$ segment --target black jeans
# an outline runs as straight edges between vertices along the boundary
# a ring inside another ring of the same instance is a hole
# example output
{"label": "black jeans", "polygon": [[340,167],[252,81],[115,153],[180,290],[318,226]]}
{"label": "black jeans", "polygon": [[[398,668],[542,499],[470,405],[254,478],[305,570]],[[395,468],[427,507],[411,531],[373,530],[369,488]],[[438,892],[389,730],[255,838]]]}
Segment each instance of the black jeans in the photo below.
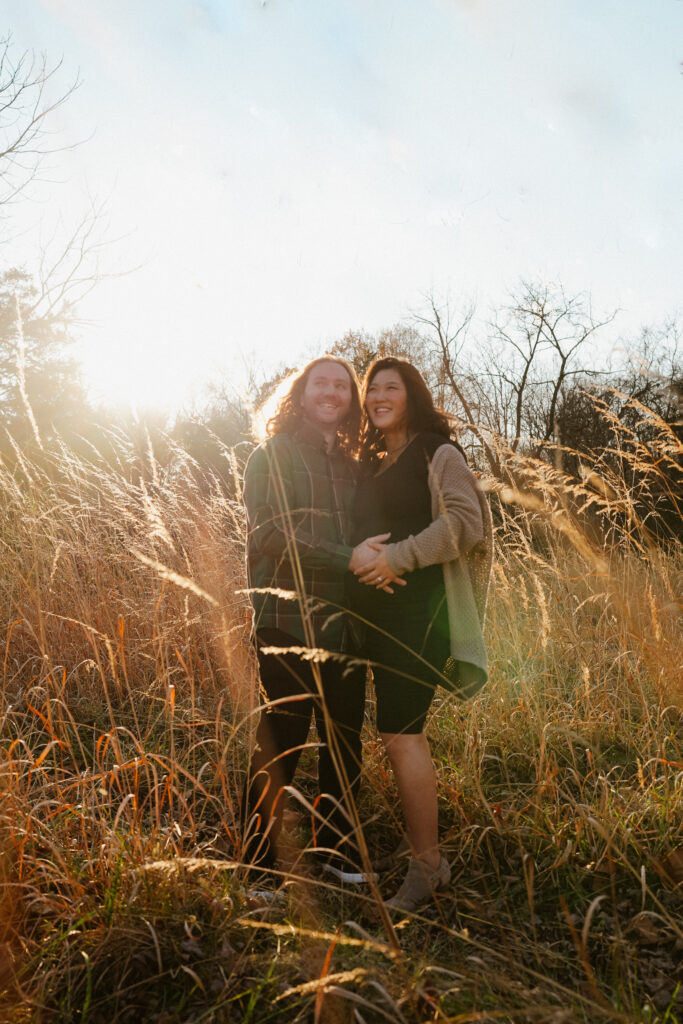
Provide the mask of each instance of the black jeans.
{"label": "black jeans", "polygon": [[300,643],[288,635],[271,629],[258,634],[257,643],[261,682],[269,702],[262,711],[256,735],[256,744],[243,797],[243,860],[265,868],[274,866],[285,798],[284,788],[292,783],[302,748],[306,743],[313,713],[321,743],[318,759],[319,797],[313,824],[316,846],[331,849],[357,861],[353,808],[360,781],[361,755],[360,735],[364,714],[366,670],[364,665],[349,667],[346,662],[330,660],[316,664],[315,673],[319,672],[320,689],[316,681],[313,664],[294,654],[263,654],[262,646],[287,646]]}

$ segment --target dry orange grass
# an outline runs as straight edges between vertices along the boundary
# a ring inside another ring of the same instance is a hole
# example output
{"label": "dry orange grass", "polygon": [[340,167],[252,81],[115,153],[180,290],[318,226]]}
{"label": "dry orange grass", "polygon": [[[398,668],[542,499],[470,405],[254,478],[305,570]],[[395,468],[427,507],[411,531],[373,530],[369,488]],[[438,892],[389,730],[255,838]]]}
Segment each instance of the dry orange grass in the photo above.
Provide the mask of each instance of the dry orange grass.
{"label": "dry orange grass", "polygon": [[[4,1021],[159,1021],[306,1020],[411,1021],[675,1021],[680,1012],[683,761],[681,749],[680,548],[673,540],[657,546],[630,489],[607,464],[585,465],[581,480],[538,461],[508,458],[514,486],[498,489],[498,546],[489,617],[491,683],[467,706],[438,700],[429,728],[438,768],[444,846],[454,868],[454,890],[426,912],[387,931],[372,894],[353,893],[283,876],[276,920],[266,920],[249,895],[240,859],[237,801],[250,748],[257,695],[243,569],[243,521],[239,498],[200,478],[182,450],[163,468],[149,447],[142,459],[122,436],[87,459],[63,448],[21,457],[0,468],[0,598],[4,619],[0,785],[0,984]],[[369,725],[361,812],[373,850],[390,848],[398,830],[392,780]],[[622,437],[622,449],[637,462],[642,487],[663,488],[662,466],[680,459],[680,446],[667,426],[654,423],[649,443]],[[309,840],[305,813],[290,826],[294,852]],[[303,765],[301,802],[315,792],[308,758]]]}

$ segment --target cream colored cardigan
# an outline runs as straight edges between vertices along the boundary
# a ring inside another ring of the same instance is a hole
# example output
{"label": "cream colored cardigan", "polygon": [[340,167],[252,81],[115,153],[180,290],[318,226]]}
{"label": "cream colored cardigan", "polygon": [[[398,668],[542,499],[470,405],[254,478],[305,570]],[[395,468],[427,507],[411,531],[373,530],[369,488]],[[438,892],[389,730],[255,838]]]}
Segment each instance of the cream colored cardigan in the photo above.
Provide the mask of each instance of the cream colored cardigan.
{"label": "cream colored cardigan", "polygon": [[476,691],[487,679],[487,655],[483,635],[483,626],[492,561],[493,537],[491,514],[485,495],[461,453],[455,446],[446,443],[437,448],[428,467],[433,522],[418,534],[386,546],[387,563],[397,575],[438,563],[442,564],[447,598],[451,656],[445,671],[454,689],[468,695]]}

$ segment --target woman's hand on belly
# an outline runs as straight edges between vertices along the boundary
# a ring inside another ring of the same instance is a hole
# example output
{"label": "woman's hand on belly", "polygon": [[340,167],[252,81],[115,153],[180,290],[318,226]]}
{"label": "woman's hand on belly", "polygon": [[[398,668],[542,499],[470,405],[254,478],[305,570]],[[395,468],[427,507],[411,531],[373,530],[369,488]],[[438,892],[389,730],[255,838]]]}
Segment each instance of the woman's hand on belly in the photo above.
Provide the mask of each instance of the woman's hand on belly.
{"label": "woman's hand on belly", "polygon": [[390,585],[406,586],[407,581],[396,575],[388,564],[385,551],[386,545],[382,544],[376,546],[372,558],[353,570],[361,583],[384,590],[389,593],[394,593]]}

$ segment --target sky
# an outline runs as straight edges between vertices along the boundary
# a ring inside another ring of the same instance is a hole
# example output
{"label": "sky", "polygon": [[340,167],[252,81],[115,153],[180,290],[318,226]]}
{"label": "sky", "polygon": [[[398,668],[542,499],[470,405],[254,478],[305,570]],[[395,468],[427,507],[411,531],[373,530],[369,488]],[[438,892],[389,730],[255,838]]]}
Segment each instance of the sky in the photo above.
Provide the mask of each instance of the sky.
{"label": "sky", "polygon": [[51,157],[49,172],[13,210],[12,239],[0,250],[0,261],[30,265],[39,239],[69,228],[94,200],[105,202],[99,284],[80,305],[79,346],[93,396],[109,402],[171,409],[197,399],[207,382],[227,380],[241,389],[249,372],[302,361],[352,329],[378,330],[403,320],[431,291],[457,305],[475,301],[481,322],[525,280],[562,284],[568,293],[589,292],[597,312],[621,311],[611,329],[610,343],[683,307],[683,0],[184,0],[3,0],[2,11],[16,51],[45,51],[49,61],[64,60],[55,87],[79,76],[81,85],[54,116],[60,142],[82,144]]}

